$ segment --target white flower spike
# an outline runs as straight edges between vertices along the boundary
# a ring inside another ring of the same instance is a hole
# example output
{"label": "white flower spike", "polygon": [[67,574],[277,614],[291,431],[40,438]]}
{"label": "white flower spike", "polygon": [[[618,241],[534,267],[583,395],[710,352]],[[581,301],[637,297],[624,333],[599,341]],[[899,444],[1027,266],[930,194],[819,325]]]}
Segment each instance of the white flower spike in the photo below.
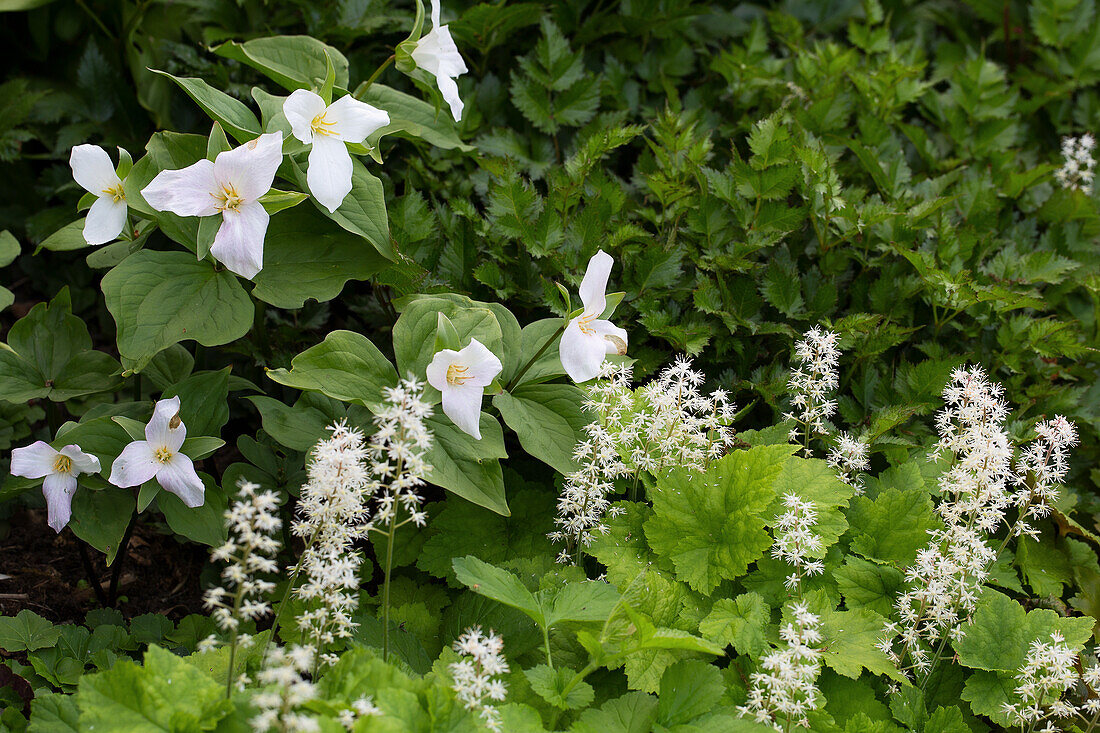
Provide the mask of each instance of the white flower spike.
{"label": "white flower spike", "polygon": [[335,212],[352,188],[352,159],[345,143],[362,143],[368,135],[390,123],[386,112],[347,95],[327,106],[319,94],[299,88],[284,101],[283,110],[295,137],[303,143],[312,145],[308,160],[307,182],[311,193],[318,202],[331,212]]}
{"label": "white flower spike", "polygon": [[263,248],[269,216],[258,199],[270,190],[277,170],[282,160],[282,132],[275,132],[262,135],[232,150],[220,153],[213,162],[205,159],[183,169],[162,171],[142,191],[142,195],[154,209],[173,213],[180,216],[212,216],[220,214],[223,219],[210,250],[211,254],[231,271],[246,278],[253,278],[263,267]]}
{"label": "white flower spike", "polygon": [[127,207],[122,181],[118,176],[107,152],[97,145],[83,144],[71,148],[70,165],[74,178],[79,185],[97,197],[87,214],[83,231],[84,240],[93,245],[99,245],[116,240],[126,225]]}
{"label": "white flower spike", "polygon": [[458,88],[455,79],[468,71],[447,26],[440,24],[440,7],[439,0],[431,0],[431,10],[432,30],[420,38],[410,55],[419,67],[436,77],[437,86],[444,99],[449,104],[454,121],[461,121],[464,105],[458,94]]}
{"label": "white flower spike", "polygon": [[501,361],[486,347],[476,339],[471,338],[470,343],[462,350],[443,349],[435,354],[426,371],[428,383],[442,393],[442,411],[462,430],[477,439],[481,439],[479,424],[484,390],[502,370]]}
{"label": "white flower spike", "polygon": [[606,286],[614,261],[610,255],[600,250],[591,259],[579,290],[584,312],[571,320],[562,335],[559,350],[562,366],[570,377],[577,383],[589,381],[597,376],[607,354],[625,354],[628,340],[626,331],[600,318],[606,307]]}
{"label": "white flower spike", "polygon": [[186,427],[179,418],[180,398],[176,397],[157,401],[153,415],[145,429],[146,440],[131,442],[114,461],[109,482],[122,488],[138,486],[155,477],[158,483],[166,490],[179,496],[187,506],[194,508],[204,504],[204,485],[195,470],[192,460],[179,451],[186,437]]}
{"label": "white flower spike", "polygon": [[66,445],[59,452],[44,441],[38,441],[33,444],[12,451],[10,471],[14,475],[32,479],[43,478],[43,491],[47,504],[49,526],[59,533],[68,523],[71,517],[71,505],[73,496],[77,488],[77,476],[83,473],[97,473],[100,469],[99,460],[95,456],[82,452],[77,445]]}

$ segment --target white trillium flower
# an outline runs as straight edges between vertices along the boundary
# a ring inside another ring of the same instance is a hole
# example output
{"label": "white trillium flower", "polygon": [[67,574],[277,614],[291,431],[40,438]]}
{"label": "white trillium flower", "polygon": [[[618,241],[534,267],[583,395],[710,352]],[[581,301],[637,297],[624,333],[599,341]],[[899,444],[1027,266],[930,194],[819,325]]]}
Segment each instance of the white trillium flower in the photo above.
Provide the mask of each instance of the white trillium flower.
{"label": "white trillium flower", "polygon": [[313,197],[330,212],[335,212],[352,188],[352,159],[345,143],[362,143],[370,134],[390,123],[386,112],[347,95],[326,106],[324,101],[317,93],[299,88],[284,101],[283,110],[295,137],[303,143],[312,145],[308,160],[307,183]]}
{"label": "white trillium flower", "polygon": [[12,451],[10,471],[14,475],[34,479],[43,478],[43,493],[47,502],[49,526],[59,533],[68,523],[71,517],[71,505],[73,496],[77,488],[77,476],[83,473],[97,473],[101,468],[97,457],[84,453],[77,445],[69,444],[58,451],[42,440]]}
{"label": "white trillium flower", "polygon": [[444,349],[436,353],[426,370],[427,382],[442,393],[442,411],[462,430],[477,439],[481,439],[479,423],[484,390],[502,370],[501,360],[476,339],[471,338],[469,345],[459,351]]}
{"label": "white trillium flower", "polygon": [[232,150],[219,153],[213,162],[203,159],[183,169],[162,171],[142,191],[142,195],[154,209],[173,213],[180,216],[212,216],[220,214],[223,219],[210,250],[211,254],[231,271],[246,278],[252,278],[262,269],[264,240],[269,220],[268,214],[258,199],[270,190],[277,170],[282,160],[282,132],[262,134],[257,138]]}
{"label": "white trillium flower", "polygon": [[186,427],[179,418],[180,398],[176,397],[157,401],[153,415],[145,429],[146,440],[131,442],[114,461],[109,481],[118,487],[126,488],[140,485],[154,478],[166,490],[179,496],[188,507],[198,507],[204,503],[204,484],[196,473],[192,459],[179,451],[186,437]]}
{"label": "white trillium flower", "polygon": [[85,241],[92,245],[99,245],[116,240],[126,224],[127,208],[122,182],[107,152],[97,145],[83,144],[71,148],[70,165],[75,181],[83,188],[98,197],[87,212],[83,234]]}
{"label": "white trillium flower", "polygon": [[446,25],[440,25],[440,7],[439,0],[431,0],[431,10],[432,30],[420,38],[410,55],[419,68],[423,69],[436,77],[437,86],[444,99],[449,105],[455,122],[461,120],[464,105],[459,96],[456,78],[468,71]]}
{"label": "white trillium flower", "polygon": [[606,308],[606,285],[615,260],[601,249],[591,259],[579,290],[584,312],[570,321],[562,335],[559,347],[561,363],[568,375],[577,383],[588,381],[597,376],[607,354],[626,354],[628,337],[625,330],[600,317]]}

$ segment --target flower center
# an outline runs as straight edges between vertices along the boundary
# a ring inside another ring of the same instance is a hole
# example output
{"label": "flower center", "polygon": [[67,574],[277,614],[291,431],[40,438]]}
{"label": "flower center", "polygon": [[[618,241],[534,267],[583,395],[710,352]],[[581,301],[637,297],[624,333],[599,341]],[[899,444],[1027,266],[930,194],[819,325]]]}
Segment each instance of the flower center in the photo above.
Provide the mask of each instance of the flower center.
{"label": "flower center", "polygon": [[244,202],[243,198],[232,184],[223,184],[220,192],[213,194],[218,202],[214,207],[219,211],[227,211],[225,210],[237,211]]}
{"label": "flower center", "polygon": [[155,449],[154,452],[154,456],[156,460],[163,464],[167,464],[171,459],[173,454],[167,447],[162,446]]}
{"label": "flower center", "polygon": [[59,454],[55,459],[54,468],[55,473],[63,474],[67,474],[71,473],[72,467],[72,459],[67,456]]}
{"label": "flower center", "polygon": [[117,203],[125,200],[125,195],[122,184],[120,183],[116,185],[102,190],[102,193],[111,196],[114,202]]}
{"label": "flower center", "polygon": [[326,112],[321,112],[311,121],[311,129],[314,134],[321,135],[334,135],[333,127],[337,123],[326,120]]}
{"label": "flower center", "polygon": [[451,385],[461,385],[467,380],[473,377],[467,373],[469,367],[459,364],[451,364],[447,370],[446,376],[447,382]]}
{"label": "flower center", "polygon": [[594,335],[596,332],[591,324],[598,319],[598,314],[590,314],[586,313],[581,315],[576,322],[581,331],[586,335]]}

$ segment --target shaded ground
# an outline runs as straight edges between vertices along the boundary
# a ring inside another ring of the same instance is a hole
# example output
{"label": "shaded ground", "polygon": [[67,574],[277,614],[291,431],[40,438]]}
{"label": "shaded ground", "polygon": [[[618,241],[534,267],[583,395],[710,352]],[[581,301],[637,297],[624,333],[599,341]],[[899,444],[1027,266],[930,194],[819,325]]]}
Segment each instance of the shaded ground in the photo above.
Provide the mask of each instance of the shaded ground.
{"label": "shaded ground", "polygon": [[[11,517],[11,534],[0,541],[0,615],[13,615],[27,608],[55,623],[82,622],[87,611],[100,606],[81,559],[80,542],[68,529],[58,535],[47,526],[45,510],[24,510]],[[160,533],[156,524],[139,523],[135,528],[125,558],[121,558],[117,608],[128,618],[147,613],[157,613],[176,620],[188,614],[202,611],[200,575],[208,556],[204,547],[177,542],[172,536]],[[112,571],[106,567],[105,556],[89,548],[88,554],[101,586],[106,593]]]}

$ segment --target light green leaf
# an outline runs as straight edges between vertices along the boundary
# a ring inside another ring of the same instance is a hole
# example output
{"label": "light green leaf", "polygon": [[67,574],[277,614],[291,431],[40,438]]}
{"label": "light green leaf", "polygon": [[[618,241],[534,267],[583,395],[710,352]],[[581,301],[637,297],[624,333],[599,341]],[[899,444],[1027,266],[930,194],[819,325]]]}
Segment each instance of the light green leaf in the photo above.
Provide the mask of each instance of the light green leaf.
{"label": "light green leaf", "polygon": [[471,555],[461,558],[455,558],[452,563],[455,575],[458,580],[475,592],[523,612],[542,628],[547,626],[545,614],[539,600],[520,581],[515,575],[508,571],[486,563]]}
{"label": "light green leaf", "polygon": [[759,594],[750,592],[740,595],[735,599],[721,598],[717,600],[707,617],[700,622],[699,629],[701,635],[710,640],[725,645],[732,645],[738,653],[757,658],[768,648],[765,632],[771,617],[771,610]]}
{"label": "light green leaf", "polygon": [[230,41],[212,48],[214,53],[249,65],[288,90],[320,88],[327,76],[328,66],[326,55],[330,58],[335,70],[335,87],[348,88],[348,62],[345,56],[333,47],[309,36],[275,36],[255,39],[241,43]]}
{"label": "light green leaf", "polygon": [[15,617],[0,616],[0,648],[10,653],[25,651],[33,651],[50,647],[56,643],[60,635],[60,630],[48,621],[30,610],[24,608]]}
{"label": "light green leaf", "polygon": [[543,663],[533,668],[524,670],[524,674],[535,692],[552,705],[563,710],[581,709],[588,706],[594,698],[595,691],[590,684],[582,680],[566,692],[565,687],[575,676],[575,671],[566,667],[551,668]]}
{"label": "light green leaf", "polygon": [[847,556],[845,565],[834,572],[834,577],[843,596],[848,609],[867,608],[884,616],[889,616],[893,611],[894,599],[904,586],[904,577],[901,571],[891,566],[880,565],[854,556]]}
{"label": "light green leaf", "polygon": [[683,660],[667,668],[664,673],[661,680],[658,710],[658,720],[662,725],[671,727],[687,723],[709,712],[717,705],[725,690],[721,672],[717,667],[700,660]]}
{"label": "light green leaf", "polygon": [[821,616],[821,631],[824,638],[824,649],[822,656],[825,665],[842,675],[854,679],[858,678],[864,668],[874,675],[884,675],[902,683],[906,678],[876,645],[883,635],[886,619],[866,608],[849,611],[826,610]]}
{"label": "light green leaf", "polygon": [[911,564],[917,553],[928,541],[928,531],[939,525],[931,500],[924,490],[886,488],[874,500],[861,496],[853,500],[848,516],[852,551],[869,559],[892,563],[899,567],[905,567]]}
{"label": "light green leaf", "polygon": [[493,397],[493,404],[500,412],[506,424],[515,431],[525,451],[546,463],[564,475],[578,469],[572,455],[576,444],[585,438],[583,427],[592,420],[583,410],[584,393],[574,385],[556,384],[520,385],[510,393],[503,392]]}

